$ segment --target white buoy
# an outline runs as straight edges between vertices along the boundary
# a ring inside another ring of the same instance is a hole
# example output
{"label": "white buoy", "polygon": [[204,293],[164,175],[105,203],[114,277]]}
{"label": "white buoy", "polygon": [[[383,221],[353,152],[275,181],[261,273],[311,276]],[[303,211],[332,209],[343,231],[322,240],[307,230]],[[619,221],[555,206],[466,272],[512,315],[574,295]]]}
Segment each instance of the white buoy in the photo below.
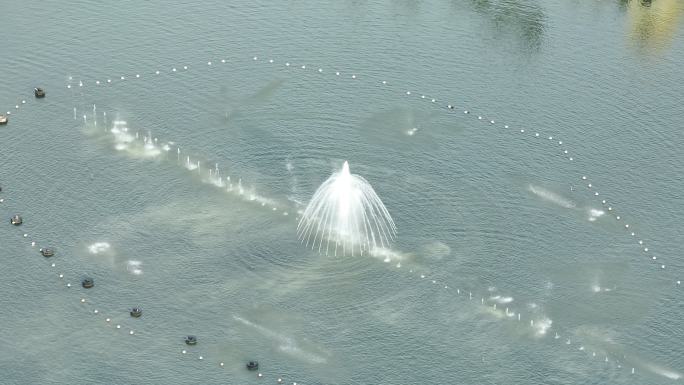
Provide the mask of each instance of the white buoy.
{"label": "white buoy", "polygon": [[71,287],[71,284],[69,283],[68,282],[66,286],[68,287]]}
{"label": "white buoy", "polygon": [[319,68],[318,71],[320,73],[324,72],[323,71],[322,68]]}
{"label": "white buoy", "polygon": [[221,362],[220,361],[219,366],[223,367],[225,365],[223,364],[225,363]]}
{"label": "white buoy", "polygon": [[110,83],[113,81],[111,79],[107,79],[107,82]]}
{"label": "white buoy", "polygon": [[504,128],[507,129],[510,127],[508,125],[504,125]]}
{"label": "white buoy", "polygon": [[110,318],[106,318],[105,320],[106,322],[110,322],[112,320]]}
{"label": "white buoy", "polygon": [[412,93],[410,91],[406,91],[406,95],[410,95]]}
{"label": "white buoy", "polygon": [[131,329],[129,332],[130,335],[133,335],[134,333],[133,329],[132,331]]}
{"label": "white buoy", "polygon": [[121,327],[121,325],[117,324],[116,327],[118,329],[122,328]]}
{"label": "white buoy", "polygon": [[649,249],[648,248],[644,248],[644,252],[648,252]]}
{"label": "white buoy", "polygon": [[213,62],[209,61],[208,60],[207,65],[211,66],[213,64],[211,63]]}
{"label": "white buoy", "polygon": [[258,60],[258,58],[259,57],[255,56],[253,58],[254,61]]}
{"label": "white buoy", "polygon": [[306,65],[302,65],[301,67],[302,69],[306,69]]}
{"label": "white buoy", "polygon": [[125,77],[123,76],[119,77],[122,79],[120,80],[125,80]]}
{"label": "white buoy", "polygon": [[172,68],[172,72],[176,72],[178,70],[175,68],[176,67]]}
{"label": "white buoy", "polygon": [[82,303],[85,303],[86,302],[85,298],[83,298],[79,301]]}
{"label": "white buoy", "polygon": [[387,84],[387,82],[383,80],[382,83],[383,85]]}
{"label": "white buoy", "polygon": [[199,360],[203,360],[203,356],[199,356],[199,358],[198,356]]}
{"label": "white buoy", "polygon": [[138,74],[136,74],[136,78],[140,78],[140,75]]}
{"label": "white buoy", "polygon": [[63,278],[63,274],[59,274],[59,278]]}
{"label": "white buoy", "polygon": [[99,312],[96,308],[93,312],[94,314],[98,314]]}
{"label": "white buoy", "polygon": [[356,75],[352,75],[351,77],[352,79],[356,79]]}
{"label": "white buoy", "polygon": [[188,352],[186,350],[182,350],[181,352],[182,354],[186,354]]}
{"label": "white buoy", "polygon": [[160,74],[160,71],[158,70],[154,73],[158,75]]}

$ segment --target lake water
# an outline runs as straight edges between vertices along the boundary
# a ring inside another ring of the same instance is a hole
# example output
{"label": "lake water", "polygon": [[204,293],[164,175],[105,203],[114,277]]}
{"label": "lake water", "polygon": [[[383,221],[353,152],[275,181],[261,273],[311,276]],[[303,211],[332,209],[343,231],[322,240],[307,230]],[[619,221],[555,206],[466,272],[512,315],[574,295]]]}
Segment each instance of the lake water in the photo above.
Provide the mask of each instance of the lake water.
{"label": "lake water", "polygon": [[[684,3],[676,0],[572,0],[332,1],[328,2],[192,1],[172,5],[162,1],[76,2],[4,0],[1,13],[0,114],[11,111],[9,125],[0,127],[0,213],[4,219],[19,212],[25,224],[0,226],[0,293],[2,297],[0,368],[1,384],[272,384],[398,384],[661,384],[681,382],[684,375],[683,262],[681,255],[683,192]],[[396,223],[399,235],[390,250],[363,257],[326,256],[299,244],[296,220],[317,187],[345,161],[374,186]],[[116,148],[112,121],[123,120],[135,144]],[[197,346],[186,346],[182,339],[189,333],[198,337]],[[35,85],[48,91],[45,100],[32,97]],[[41,257],[39,247],[55,247],[55,257]],[[96,280],[92,290],[79,287],[86,275]],[[127,315],[133,305],[144,308],[141,319]],[[246,371],[248,360],[259,360],[259,372]]]}

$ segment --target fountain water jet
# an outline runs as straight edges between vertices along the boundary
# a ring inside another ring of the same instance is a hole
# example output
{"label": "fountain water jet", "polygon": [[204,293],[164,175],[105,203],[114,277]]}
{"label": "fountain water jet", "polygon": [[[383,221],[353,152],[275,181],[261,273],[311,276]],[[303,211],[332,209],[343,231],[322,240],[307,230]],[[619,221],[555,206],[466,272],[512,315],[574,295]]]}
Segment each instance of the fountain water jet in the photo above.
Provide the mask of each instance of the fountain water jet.
{"label": "fountain water jet", "polygon": [[301,217],[298,227],[298,236],[302,242],[314,250],[317,246],[320,253],[337,255],[340,248],[342,255],[362,254],[376,250],[388,248],[390,243],[396,235],[396,227],[392,218],[382,202],[370,184],[362,177],[351,173],[347,162],[345,161],[341,170],[332,174],[316,191]]}

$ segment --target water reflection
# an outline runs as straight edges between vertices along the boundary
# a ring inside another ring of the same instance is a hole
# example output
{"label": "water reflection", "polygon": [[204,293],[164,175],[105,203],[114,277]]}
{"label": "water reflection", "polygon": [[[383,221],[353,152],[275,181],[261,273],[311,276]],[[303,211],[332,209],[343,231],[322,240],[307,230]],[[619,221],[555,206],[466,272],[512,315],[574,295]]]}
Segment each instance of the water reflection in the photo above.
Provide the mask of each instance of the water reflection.
{"label": "water reflection", "polygon": [[629,34],[630,38],[637,49],[645,53],[657,53],[668,47],[676,31],[682,15],[684,12],[684,2],[680,0],[619,0],[621,5],[626,9],[629,21]]}
{"label": "water reflection", "polygon": [[[476,11],[484,16],[493,24],[495,34],[497,37],[516,36],[521,44],[530,51],[536,51],[542,46],[546,24],[546,16],[541,7],[535,1],[525,0],[469,0],[468,2]],[[454,2],[454,5],[460,5],[464,2],[461,0]]]}

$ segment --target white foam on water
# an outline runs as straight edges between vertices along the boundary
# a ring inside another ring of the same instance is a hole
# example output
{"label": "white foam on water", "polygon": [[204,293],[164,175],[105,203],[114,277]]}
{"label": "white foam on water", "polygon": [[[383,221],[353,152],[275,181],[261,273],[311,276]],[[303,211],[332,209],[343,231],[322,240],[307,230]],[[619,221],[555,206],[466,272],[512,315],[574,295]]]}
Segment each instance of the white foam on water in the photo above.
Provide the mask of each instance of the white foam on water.
{"label": "white foam on water", "polygon": [[599,218],[606,214],[605,213],[603,210],[597,209],[590,209],[589,211],[589,215],[588,220],[592,222],[597,220]]}
{"label": "white foam on water", "polygon": [[497,302],[499,304],[506,304],[510,303],[514,300],[513,297],[508,297],[498,295],[490,297],[490,300]]}
{"label": "white foam on water", "polygon": [[532,193],[546,201],[550,202],[562,207],[567,208],[572,208],[576,207],[576,204],[570,200],[554,192],[541,187],[530,184],[528,187],[528,191],[532,192]]}
{"label": "white foam on water", "polygon": [[126,270],[130,273],[135,275],[139,275],[143,274],[142,267],[142,263],[141,261],[133,260],[128,260],[126,264]]}
{"label": "white foam on water", "polygon": [[395,262],[399,262],[407,259],[410,255],[388,248],[377,247],[372,249],[370,253],[371,256],[376,258],[381,259],[386,263]]}
{"label": "white foam on water", "polygon": [[535,321],[533,326],[532,326],[535,331],[535,336],[538,337],[543,337],[551,327],[551,326],[553,322],[550,318],[546,317],[541,318]]}
{"label": "white foam on water", "polygon": [[655,364],[645,363],[644,366],[646,369],[654,373],[665,377],[674,380],[678,380],[682,378],[682,374],[672,370],[659,366]]}
{"label": "white foam on water", "polygon": [[96,242],[88,246],[88,249],[91,254],[97,254],[105,252],[109,250],[110,250],[111,246],[108,242]]}

